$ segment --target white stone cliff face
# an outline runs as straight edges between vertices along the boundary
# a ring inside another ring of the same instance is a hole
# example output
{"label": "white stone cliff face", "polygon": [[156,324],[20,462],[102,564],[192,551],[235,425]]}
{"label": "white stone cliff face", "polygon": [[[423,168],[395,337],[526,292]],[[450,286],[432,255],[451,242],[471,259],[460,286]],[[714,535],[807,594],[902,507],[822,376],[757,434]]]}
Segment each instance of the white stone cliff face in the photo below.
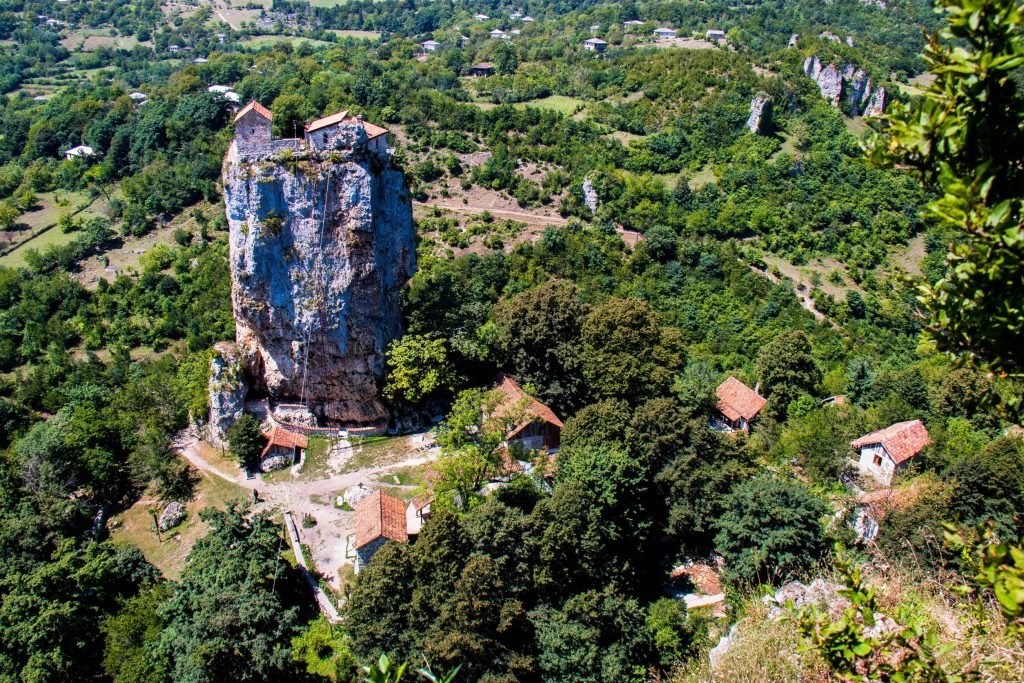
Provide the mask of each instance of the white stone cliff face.
{"label": "white stone cliff face", "polygon": [[818,84],[821,95],[834,107],[838,107],[845,100],[846,111],[852,116],[862,115],[868,117],[882,115],[887,104],[885,89],[881,87],[874,89],[866,72],[852,64],[846,64],[841,70],[835,63],[823,67],[817,54],[804,58],[804,73]]}
{"label": "white stone cliff face", "polygon": [[750,113],[746,125],[749,130],[755,134],[761,134],[767,127],[770,120],[771,108],[771,101],[769,97],[766,93],[758,93],[751,101]]}
{"label": "white stone cliff face", "polygon": [[225,445],[227,431],[243,415],[247,387],[242,360],[236,345],[228,342],[220,342],[214,346],[209,385],[209,398],[210,408],[208,438],[213,445]]}
{"label": "white stone cliff face", "polygon": [[352,425],[376,424],[388,417],[377,390],[387,345],[402,333],[399,305],[402,287],[415,270],[415,248],[410,195],[402,173],[392,165],[389,156],[361,148],[318,153],[301,150],[290,159],[240,157],[232,144],[222,169],[227,217],[230,229],[230,262],[236,342],[256,395],[265,395],[274,403],[304,403],[322,420]]}

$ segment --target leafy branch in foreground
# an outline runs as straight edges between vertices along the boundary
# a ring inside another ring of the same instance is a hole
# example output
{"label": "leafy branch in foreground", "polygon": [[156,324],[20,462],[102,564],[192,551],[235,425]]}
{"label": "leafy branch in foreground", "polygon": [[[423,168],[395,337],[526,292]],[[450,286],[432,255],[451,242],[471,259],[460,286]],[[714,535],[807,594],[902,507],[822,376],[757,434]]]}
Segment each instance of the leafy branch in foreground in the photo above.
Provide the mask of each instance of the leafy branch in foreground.
{"label": "leafy branch in foreground", "polygon": [[939,662],[939,658],[952,647],[952,643],[939,643],[934,632],[927,632],[919,625],[904,627],[880,614],[875,588],[865,585],[860,568],[844,557],[841,547],[837,546],[835,563],[846,587],[838,592],[851,602],[839,619],[833,621],[814,607],[804,608],[795,613],[801,635],[809,641],[808,649],[816,649],[831,670],[842,679],[852,681],[915,681],[931,683],[957,683],[966,679],[961,673],[946,673]]}
{"label": "leafy branch in foreground", "polygon": [[[390,660],[387,655],[381,655],[378,661],[369,666],[362,667],[366,675],[365,682],[370,683],[400,683],[408,666],[407,662],[395,665]],[[417,670],[418,674],[431,683],[453,683],[460,666],[456,668],[447,674],[443,675],[435,674],[428,666]]]}
{"label": "leafy branch in foreground", "polygon": [[[906,106],[896,105],[885,119],[887,126],[869,145],[869,154],[874,162],[888,166],[899,164],[914,167],[942,192],[927,208],[940,224],[952,229],[955,236],[947,254],[947,274],[935,284],[921,284],[918,297],[926,312],[928,331],[943,351],[963,356],[967,361],[999,376],[1020,380],[1024,375],[1024,347],[1019,343],[1024,327],[1024,227],[1022,223],[1024,176],[1024,101],[1013,75],[1024,65],[1023,9],[1018,0],[938,0],[938,9],[946,14],[947,26],[929,40],[924,56],[936,78],[919,99]],[[1020,413],[1020,397],[1010,400],[1010,410]]]}

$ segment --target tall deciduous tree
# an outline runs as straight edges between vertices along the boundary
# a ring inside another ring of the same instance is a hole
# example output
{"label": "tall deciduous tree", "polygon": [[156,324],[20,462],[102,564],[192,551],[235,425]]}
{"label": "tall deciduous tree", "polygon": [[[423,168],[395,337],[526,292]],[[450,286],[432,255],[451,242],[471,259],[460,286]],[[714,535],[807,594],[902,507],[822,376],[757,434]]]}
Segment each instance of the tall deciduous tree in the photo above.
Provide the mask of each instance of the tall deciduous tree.
{"label": "tall deciduous tree", "polygon": [[813,394],[821,380],[821,374],[815,362],[807,334],[800,330],[782,332],[760,350],[757,361],[757,368],[762,386],[761,391],[770,401],[773,413],[780,418],[785,417],[788,405],[802,394]]}
{"label": "tall deciduous tree", "polygon": [[810,568],[822,549],[822,527],[820,519],[825,513],[825,506],[802,484],[778,480],[770,475],[763,475],[741,482],[726,499],[724,512],[717,524],[716,547],[726,560],[728,576],[735,581],[757,583],[776,583],[800,574]]}
{"label": "tall deciduous tree", "polygon": [[553,280],[534,289],[520,293],[499,303],[495,310],[494,319],[500,330],[496,342],[509,371],[513,371],[521,380],[538,388],[538,397],[562,412],[578,408],[585,391],[579,351],[581,330],[590,308],[580,300],[578,291],[573,285],[560,281]]}
{"label": "tall deciduous tree", "polygon": [[[1024,62],[1024,10],[1018,0],[939,0],[948,25],[930,39],[924,56],[936,78],[919,99],[908,105],[896,104],[885,120],[887,125],[871,146],[872,159],[883,164],[907,164],[915,168],[943,194],[928,206],[936,219],[962,236],[951,244],[947,259],[947,273],[935,284],[922,284],[919,297],[928,312],[928,331],[944,351],[963,356],[979,366],[1020,380],[1024,356],[1020,342],[1024,329],[1024,99],[1019,88],[1019,72]],[[1019,397],[1013,407],[1020,409]]]}

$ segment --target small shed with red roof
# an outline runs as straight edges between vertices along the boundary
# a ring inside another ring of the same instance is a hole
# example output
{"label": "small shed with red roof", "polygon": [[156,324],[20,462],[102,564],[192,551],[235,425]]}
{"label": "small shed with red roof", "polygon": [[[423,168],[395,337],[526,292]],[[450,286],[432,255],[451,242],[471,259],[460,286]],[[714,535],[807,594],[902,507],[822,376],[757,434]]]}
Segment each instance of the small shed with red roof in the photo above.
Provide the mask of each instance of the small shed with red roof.
{"label": "small shed with red roof", "polygon": [[894,424],[886,428],[869,433],[851,442],[851,447],[858,452],[858,468],[862,475],[870,475],[888,487],[896,470],[904,466],[927,446],[931,444],[931,439],[921,420],[912,420]]}
{"label": "small shed with red roof", "polygon": [[403,543],[408,541],[406,504],[401,500],[379,490],[357,501],[355,508],[355,528],[356,572],[369,563],[373,556],[388,540]]}
{"label": "small shed with red roof", "polygon": [[304,434],[291,431],[275,425],[271,430],[267,438],[267,443],[260,457],[261,461],[277,456],[282,456],[291,460],[292,464],[300,462],[308,445],[308,437]]}
{"label": "small shed with red roof", "polygon": [[729,376],[716,390],[717,401],[716,410],[720,420],[728,430],[740,430],[748,433],[752,423],[766,404],[767,400],[733,376]]}

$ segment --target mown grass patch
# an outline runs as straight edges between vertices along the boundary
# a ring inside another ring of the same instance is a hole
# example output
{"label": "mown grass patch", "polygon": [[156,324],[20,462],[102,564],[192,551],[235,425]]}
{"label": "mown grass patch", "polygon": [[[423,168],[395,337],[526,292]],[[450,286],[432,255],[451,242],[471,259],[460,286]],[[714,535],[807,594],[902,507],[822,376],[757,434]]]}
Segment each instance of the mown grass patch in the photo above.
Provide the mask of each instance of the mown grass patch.
{"label": "mown grass patch", "polygon": [[196,488],[194,499],[186,503],[186,516],[183,522],[171,531],[156,534],[150,509],[159,513],[163,507],[159,504],[140,501],[127,510],[117,515],[110,521],[111,539],[116,545],[130,545],[139,549],[150,563],[157,567],[166,578],[177,579],[188,555],[197,540],[206,534],[209,529],[208,525],[200,519],[199,511],[210,507],[222,509],[231,501],[244,501],[248,494],[247,490],[213,475],[203,474]]}
{"label": "mown grass patch", "polygon": [[560,95],[552,95],[547,97],[515,104],[515,108],[521,108],[532,107],[556,111],[566,116],[572,116],[582,109],[585,105],[584,101],[579,99]]}

